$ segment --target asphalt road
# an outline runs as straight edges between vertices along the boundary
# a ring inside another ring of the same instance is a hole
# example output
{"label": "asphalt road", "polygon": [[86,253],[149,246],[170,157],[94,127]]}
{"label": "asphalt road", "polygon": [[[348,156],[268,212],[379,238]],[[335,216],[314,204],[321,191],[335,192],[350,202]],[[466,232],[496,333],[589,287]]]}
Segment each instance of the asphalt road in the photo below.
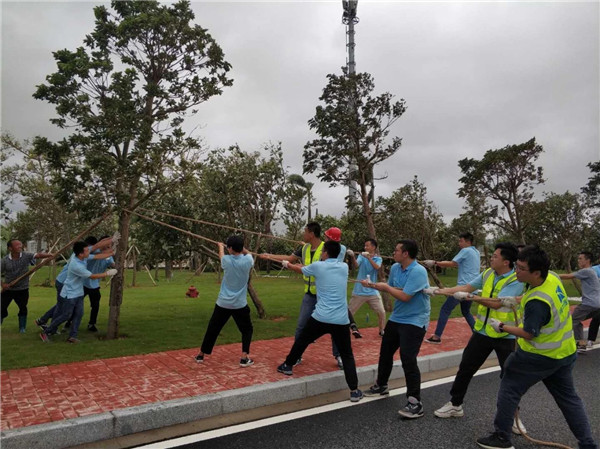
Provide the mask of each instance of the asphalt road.
{"label": "asphalt road", "polygon": [[[496,397],[499,385],[499,371],[474,377],[465,400],[465,418],[439,419],[432,412],[449,400],[450,383],[422,390],[422,398],[425,408],[425,417],[414,420],[403,420],[396,412],[405,402],[405,394],[394,396],[375,401],[363,402],[344,408],[198,442],[176,446],[168,446],[169,442],[162,442],[161,447],[175,447],[188,449],[281,448],[334,449],[341,448],[364,449],[379,449],[394,448],[411,449],[434,448],[439,449],[476,448],[475,439],[492,431]],[[530,389],[521,402],[521,417],[531,436],[538,439],[557,442],[576,448],[577,443],[567,426],[563,416],[545,387],[541,383]],[[595,349],[580,357],[573,372],[580,397],[584,401],[596,440],[600,442],[600,350]],[[512,441],[516,448],[528,448],[539,447],[517,435]]]}

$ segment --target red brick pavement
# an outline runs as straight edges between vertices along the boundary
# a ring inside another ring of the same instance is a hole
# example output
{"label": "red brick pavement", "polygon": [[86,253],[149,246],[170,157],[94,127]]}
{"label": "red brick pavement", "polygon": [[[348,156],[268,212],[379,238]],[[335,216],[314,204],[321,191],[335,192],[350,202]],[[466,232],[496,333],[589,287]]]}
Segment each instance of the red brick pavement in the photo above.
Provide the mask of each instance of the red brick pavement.
{"label": "red brick pavement", "polygon": [[[276,371],[276,366],[284,360],[293,342],[292,337],[252,342],[251,357],[256,361],[253,366],[245,368],[239,367],[240,343],[217,346],[211,356],[207,356],[203,364],[197,364],[194,359],[198,348],[33,368],[1,371],[0,429],[4,430],[101,413],[123,408],[205,394],[282,380],[286,377]],[[294,368],[294,377],[308,376],[337,370],[337,365],[331,353],[330,339],[326,336],[308,348],[303,357],[303,363]],[[463,318],[449,319],[441,345],[422,344],[420,356],[464,348],[471,332]],[[357,366],[373,365],[378,362],[379,340],[376,327],[362,330],[364,339],[353,339],[352,344]],[[428,336],[435,328],[436,322],[430,322]]]}

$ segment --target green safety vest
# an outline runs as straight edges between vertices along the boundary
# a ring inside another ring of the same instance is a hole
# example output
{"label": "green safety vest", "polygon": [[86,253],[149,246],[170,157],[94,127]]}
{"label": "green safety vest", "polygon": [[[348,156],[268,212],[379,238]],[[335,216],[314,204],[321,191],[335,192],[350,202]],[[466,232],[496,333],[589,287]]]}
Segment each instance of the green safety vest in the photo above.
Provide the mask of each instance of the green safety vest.
{"label": "green safety vest", "polygon": [[576,352],[576,343],[574,336],[568,298],[563,285],[559,278],[549,273],[544,283],[535,288],[531,288],[524,296],[521,303],[523,311],[528,301],[539,300],[548,304],[551,310],[551,320],[541,328],[539,335],[531,340],[519,338],[518,343],[521,349],[527,352],[539,354],[554,359],[562,359],[571,355]]}
{"label": "green safety vest", "polygon": [[[485,332],[489,337],[496,338],[502,338],[509,334],[505,332],[500,333],[495,331],[488,322],[490,318],[494,318],[510,326],[516,326],[516,318],[514,313],[511,308],[503,307],[499,309],[489,308],[482,304],[478,304],[476,319],[474,330],[479,331],[485,328]],[[488,298],[497,298],[499,293],[503,287],[517,281],[516,273],[512,273],[511,275],[501,279],[494,285],[494,281],[496,277],[494,270],[489,268],[483,272],[482,277],[483,284],[481,297]]]}
{"label": "green safety vest", "polygon": [[[310,265],[312,263],[320,260],[324,242],[321,242],[314,253],[314,254],[311,260],[311,249],[312,249],[310,244],[305,244],[302,249],[302,262],[304,266]],[[311,276],[303,276],[304,282],[304,292],[306,293],[310,292],[311,294],[316,295],[315,277]]]}

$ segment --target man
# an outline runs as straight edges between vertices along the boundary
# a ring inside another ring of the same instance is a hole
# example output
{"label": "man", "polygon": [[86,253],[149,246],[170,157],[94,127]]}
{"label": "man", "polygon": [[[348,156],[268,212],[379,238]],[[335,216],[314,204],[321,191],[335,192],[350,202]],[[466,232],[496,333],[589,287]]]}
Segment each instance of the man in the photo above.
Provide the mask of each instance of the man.
{"label": "man", "polygon": [[396,299],[393,311],[386,325],[382,339],[378,365],[378,373],[376,383],[364,394],[368,396],[389,394],[388,387],[388,381],[392,370],[394,353],[399,349],[401,362],[405,373],[408,403],[398,413],[403,417],[412,419],[422,417],[424,413],[420,393],[421,379],[420,372],[417,362],[417,356],[426,332],[430,316],[430,304],[429,297],[423,290],[429,288],[427,270],[417,263],[418,246],[414,240],[405,239],[398,242],[394,251],[394,259],[396,263],[392,266],[387,284],[382,282],[375,283],[364,280],[360,281],[364,287],[371,288],[389,293]]}
{"label": "man", "polygon": [[[99,307],[101,298],[100,283],[98,279],[93,279],[87,278],[84,282],[84,297],[89,296],[90,306],[90,317],[87,329],[91,332],[97,332],[96,324],[99,311]],[[112,256],[105,258],[88,258],[87,263],[87,269],[94,274],[103,272],[110,267],[110,268],[114,268],[115,264]],[[86,240],[87,245],[95,245],[99,242],[94,236],[89,236]],[[99,241],[104,242],[108,240],[112,242],[111,238],[107,236],[102,236]],[[100,249],[93,249],[91,253],[99,254]],[[64,326],[68,328],[71,323],[70,319]]]}
{"label": "man", "polygon": [[[348,251],[351,268],[358,267],[357,280],[368,280],[373,283],[377,283],[377,275],[382,263],[382,258],[376,255],[378,245],[376,239],[367,239],[364,244],[364,252],[356,258],[353,252]],[[375,289],[365,287],[359,283],[355,283],[349,305],[350,314],[354,315],[364,303],[367,303],[372,310],[378,315],[379,335],[383,337],[386,320],[385,311],[381,297]]]}
{"label": "man", "polygon": [[239,363],[241,367],[249,367],[255,363],[249,356],[253,329],[249,307],[247,301],[247,289],[250,272],[254,263],[253,258],[244,247],[244,242],[242,237],[238,235],[231,235],[226,242],[228,254],[225,254],[225,244],[218,242],[219,256],[224,273],[218,297],[203,340],[199,354],[195,358],[196,362],[203,363],[205,356],[211,354],[220,332],[230,318],[232,316],[242,336],[242,354]]}
{"label": "man", "polygon": [[[463,352],[459,368],[450,392],[451,400],[433,413],[440,418],[460,417],[464,416],[463,403],[470,381],[489,356],[491,352],[495,351],[500,367],[504,366],[505,361],[515,348],[515,336],[505,332],[499,333],[494,330],[489,323],[492,318],[503,322],[508,325],[516,325],[515,310],[518,305],[514,297],[521,295],[525,286],[517,280],[514,267],[518,254],[518,250],[516,246],[510,243],[497,243],[490,260],[490,267],[465,285],[450,288],[436,289],[433,294],[453,295],[457,299],[468,298],[478,303],[474,332]],[[524,430],[523,424],[515,422],[512,429],[514,433],[521,433],[519,429]],[[479,289],[483,290],[480,296],[473,296],[472,292]]]}
{"label": "man", "polygon": [[321,261],[317,261],[305,266],[289,264],[286,260],[283,265],[289,269],[315,279],[316,289],[319,300],[316,303],[315,308],[293,345],[284,362],[277,368],[278,372],[292,376],[294,363],[299,360],[309,344],[325,334],[330,334],[333,341],[339,349],[346,381],[351,392],[350,397],[351,402],[357,402],[362,399],[363,393],[358,388],[358,380],[349,331],[349,321],[346,297],[348,274],[348,265],[337,260],[340,250],[340,243],[331,240],[324,243],[321,257]]}
{"label": "man", "polygon": [[59,326],[73,315],[74,316],[67,341],[69,343],[78,343],[78,330],[83,314],[84,307],[83,302],[84,294],[83,285],[86,278],[100,279],[115,275],[118,271],[115,269],[110,269],[103,273],[94,274],[87,270],[86,262],[89,256],[90,249],[86,242],[80,241],[73,244],[73,252],[75,257],[70,261],[67,271],[67,275],[57,303],[57,308],[52,317],[52,323],[41,332],[40,337],[43,342],[49,342],[49,337],[57,332]]}
{"label": "man", "polygon": [[7,242],[8,253],[2,260],[2,276],[4,279],[2,282],[1,301],[1,317],[0,324],[8,315],[8,308],[13,299],[19,308],[18,316],[19,330],[20,333],[25,333],[27,321],[29,292],[29,275],[9,287],[12,282],[27,272],[30,266],[35,264],[35,259],[50,258],[55,256],[53,254],[41,252],[37,253],[23,252],[23,243],[16,239],[12,239]]}
{"label": "man", "polygon": [[490,320],[490,324],[496,332],[513,334],[517,337],[518,347],[507,359],[504,365],[503,375],[497,399],[497,409],[494,422],[495,432],[488,436],[477,440],[478,445],[486,449],[513,448],[511,441],[511,429],[514,415],[521,398],[532,386],[542,381],[556,402],[578,442],[580,449],[597,449],[597,445],[593,438],[584,406],[575,389],[573,382],[572,372],[576,359],[576,343],[572,336],[572,322],[567,294],[559,278],[548,274],[550,261],[546,253],[536,246],[528,246],[519,253],[516,265],[517,280],[531,286],[521,300],[521,307],[524,312],[523,323],[517,327],[505,323],[495,319]]}
{"label": "man", "polygon": [[582,302],[573,310],[572,315],[574,334],[577,344],[577,350],[581,353],[585,353],[587,349],[587,343],[583,337],[583,321],[589,318],[594,318],[600,311],[600,281],[595,271],[592,267],[592,263],[593,257],[591,252],[587,251],[582,251],[578,256],[578,264],[579,270],[573,273],[563,274],[559,274],[559,277],[564,280],[576,278],[580,280],[582,293]]}
{"label": "man", "polygon": [[[473,279],[479,274],[480,268],[480,253],[473,245],[473,234],[466,232],[459,235],[458,245],[461,249],[452,261],[438,261],[428,260],[424,261],[424,265],[430,268],[437,266],[445,268],[458,268],[457,286],[466,285],[469,280]],[[455,297],[449,296],[441,307],[435,333],[425,341],[434,344],[440,344],[442,335],[450,315],[455,307],[460,303],[461,312],[471,329],[473,328],[475,321],[470,311],[472,302],[468,301],[459,302]]]}
{"label": "man", "polygon": [[[300,262],[302,265],[307,266],[317,261],[320,261],[324,243],[320,238],[321,230],[320,224],[316,222],[310,222],[305,226],[303,237],[304,244],[301,249],[290,255],[275,255],[267,253],[260,254],[259,257],[273,260],[281,262],[286,261],[290,263]],[[315,278],[308,275],[303,275],[304,283],[304,295],[302,301],[299,315],[295,332],[296,341],[314,311],[317,301],[317,294],[315,282]],[[295,364],[299,364],[302,361],[300,357]]]}
{"label": "man", "polygon": [[[108,259],[112,260],[113,250],[109,248],[112,246],[112,237],[102,238],[100,242],[95,241],[94,237],[86,239],[90,254],[87,259],[86,263],[89,270],[89,263],[94,260],[99,261]],[[55,280],[55,288],[57,292],[56,300],[56,304],[51,308],[41,317],[35,320],[35,324],[41,328],[46,329],[46,324],[53,316],[58,304],[61,292],[67,277],[69,264],[76,256],[73,253]],[[65,325],[65,330],[69,328],[74,316],[71,316]],[[95,271],[90,270],[93,274],[102,272],[111,264],[106,264],[103,269]],[[84,297],[85,295],[85,284],[84,286]]]}

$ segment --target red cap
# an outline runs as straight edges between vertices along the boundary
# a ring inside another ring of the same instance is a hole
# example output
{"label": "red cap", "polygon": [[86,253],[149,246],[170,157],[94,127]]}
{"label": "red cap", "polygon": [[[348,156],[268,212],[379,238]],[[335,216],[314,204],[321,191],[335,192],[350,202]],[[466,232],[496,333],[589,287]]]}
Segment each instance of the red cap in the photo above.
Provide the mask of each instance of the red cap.
{"label": "red cap", "polygon": [[338,242],[342,239],[341,238],[342,233],[340,229],[336,227],[332,227],[327,230],[326,230],[324,234],[330,239],[334,241]]}

